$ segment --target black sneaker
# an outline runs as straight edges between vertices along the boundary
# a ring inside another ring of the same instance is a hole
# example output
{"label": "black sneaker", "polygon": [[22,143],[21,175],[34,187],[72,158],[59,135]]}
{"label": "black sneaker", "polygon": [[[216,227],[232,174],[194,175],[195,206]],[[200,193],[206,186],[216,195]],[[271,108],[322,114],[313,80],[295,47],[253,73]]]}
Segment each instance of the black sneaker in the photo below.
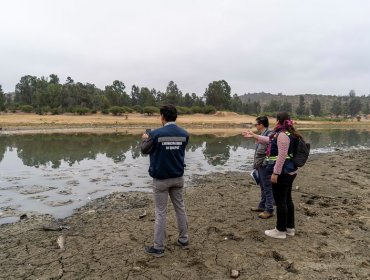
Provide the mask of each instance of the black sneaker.
{"label": "black sneaker", "polygon": [[156,257],[163,257],[164,255],[164,250],[156,249],[152,246],[146,246],[145,248],[145,252],[150,255]]}
{"label": "black sneaker", "polygon": [[178,245],[183,249],[185,250],[190,248],[188,240],[187,242],[182,242],[179,240],[177,240],[177,245]]}

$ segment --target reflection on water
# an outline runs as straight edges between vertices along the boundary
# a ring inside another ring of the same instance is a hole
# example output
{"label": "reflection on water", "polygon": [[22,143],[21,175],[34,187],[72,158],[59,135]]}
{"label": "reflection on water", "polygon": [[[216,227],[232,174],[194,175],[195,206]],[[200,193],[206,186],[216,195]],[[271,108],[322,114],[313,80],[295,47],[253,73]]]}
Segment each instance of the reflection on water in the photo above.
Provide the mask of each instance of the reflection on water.
{"label": "reflection on water", "polygon": [[[73,135],[52,134],[52,135],[39,134],[33,135],[0,136],[0,223],[6,222],[16,213],[33,211],[52,214],[57,217],[64,217],[71,214],[75,208],[84,205],[93,199],[116,191],[149,190],[151,180],[147,173],[148,165],[148,158],[140,154],[140,140],[138,136],[109,134],[105,135],[91,135],[87,134]],[[194,175],[200,175],[212,172],[220,172],[251,169],[255,145],[252,140],[248,141],[239,136],[220,138],[209,135],[192,135],[187,149],[186,162],[186,176],[188,180]],[[357,147],[370,147],[369,131],[343,130],[334,130],[330,131],[305,131],[304,136],[311,144],[313,153],[331,151],[338,148],[343,149]]]}

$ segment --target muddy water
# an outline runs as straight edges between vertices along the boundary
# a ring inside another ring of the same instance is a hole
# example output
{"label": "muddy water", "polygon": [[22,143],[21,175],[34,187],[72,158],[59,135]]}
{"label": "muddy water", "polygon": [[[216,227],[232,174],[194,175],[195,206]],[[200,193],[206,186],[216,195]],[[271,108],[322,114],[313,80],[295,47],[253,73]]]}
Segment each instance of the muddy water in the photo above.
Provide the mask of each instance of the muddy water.
{"label": "muddy water", "polygon": [[[140,140],[138,136],[113,134],[105,135],[93,135],[85,134],[67,135],[59,134],[46,135],[0,136],[0,223],[16,222],[21,214],[33,212],[50,214],[58,218],[66,217],[72,213],[74,209],[87,204],[93,200],[113,192],[121,192],[138,190],[149,191],[151,180],[147,174],[148,164],[148,158],[140,154]],[[239,136],[219,138],[211,135],[193,135],[187,149],[186,162],[186,176],[188,181],[195,175],[202,175],[214,172],[239,171],[250,170],[254,151],[253,141],[248,141]],[[339,149],[344,150],[358,148],[370,147],[369,131],[340,130],[330,131],[304,131],[305,138],[312,144],[312,153],[329,152]]]}

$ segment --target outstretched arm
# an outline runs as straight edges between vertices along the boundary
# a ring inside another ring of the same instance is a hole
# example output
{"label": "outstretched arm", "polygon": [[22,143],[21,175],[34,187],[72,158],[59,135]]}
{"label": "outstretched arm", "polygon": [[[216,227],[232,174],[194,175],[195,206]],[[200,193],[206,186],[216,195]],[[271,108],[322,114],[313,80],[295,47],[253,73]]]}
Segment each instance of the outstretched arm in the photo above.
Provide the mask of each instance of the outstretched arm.
{"label": "outstretched arm", "polygon": [[253,132],[249,130],[245,130],[247,131],[242,132],[243,137],[248,138],[253,138],[259,143],[264,144],[268,144],[269,142],[269,137],[267,136],[263,136],[256,134]]}

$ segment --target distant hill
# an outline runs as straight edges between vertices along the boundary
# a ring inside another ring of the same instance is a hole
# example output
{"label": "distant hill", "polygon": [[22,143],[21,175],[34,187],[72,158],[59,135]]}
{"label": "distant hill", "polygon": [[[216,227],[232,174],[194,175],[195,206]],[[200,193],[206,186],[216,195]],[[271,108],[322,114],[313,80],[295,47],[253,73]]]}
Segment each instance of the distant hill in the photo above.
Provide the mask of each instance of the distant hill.
{"label": "distant hill", "polygon": [[[281,102],[285,101],[291,103],[293,111],[298,107],[299,101],[299,97],[302,96],[304,97],[305,105],[310,106],[314,99],[318,99],[321,104],[321,108],[323,113],[329,113],[331,108],[334,101],[340,99],[343,103],[349,99],[349,95],[347,96],[320,95],[311,94],[293,95],[287,95],[279,94],[277,95],[269,93],[261,92],[259,93],[250,93],[238,96],[242,102],[242,103],[257,102],[257,101],[261,104],[262,110],[274,100]],[[370,94],[369,96],[355,97],[360,99],[363,104],[370,101]]]}

